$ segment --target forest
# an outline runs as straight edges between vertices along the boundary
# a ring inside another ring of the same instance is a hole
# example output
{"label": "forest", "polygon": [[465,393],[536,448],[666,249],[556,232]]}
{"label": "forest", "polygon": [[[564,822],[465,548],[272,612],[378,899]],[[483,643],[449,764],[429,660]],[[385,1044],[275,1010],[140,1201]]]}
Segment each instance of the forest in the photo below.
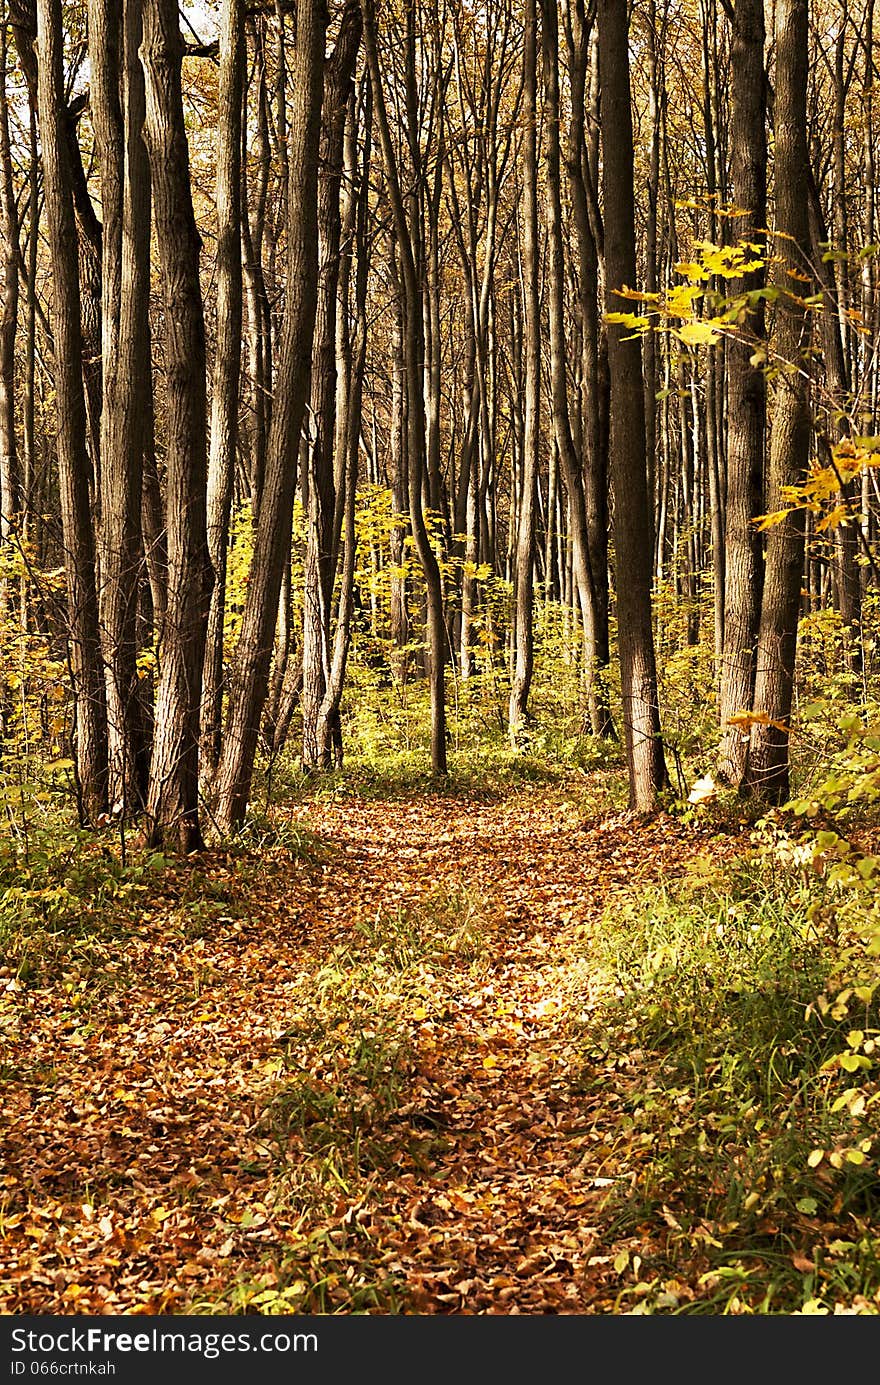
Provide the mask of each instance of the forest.
{"label": "forest", "polygon": [[880,1312],[880,1084],[880,230],[875,0],[0,0],[0,1312],[7,1315],[451,1314],[876,1315]]}

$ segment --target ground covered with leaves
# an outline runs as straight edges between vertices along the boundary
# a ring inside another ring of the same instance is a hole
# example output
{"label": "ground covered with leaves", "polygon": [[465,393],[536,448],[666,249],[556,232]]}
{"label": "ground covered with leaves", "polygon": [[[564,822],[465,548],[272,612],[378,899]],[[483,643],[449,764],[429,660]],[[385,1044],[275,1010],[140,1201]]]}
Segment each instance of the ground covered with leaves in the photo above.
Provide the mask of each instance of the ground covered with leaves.
{"label": "ground covered with leaves", "polygon": [[453,793],[369,794],[345,785],[277,811],[260,841],[186,863],[139,857],[120,867],[115,847],[74,843],[61,853],[5,861],[4,965],[0,971],[0,1311],[7,1313],[387,1313],[876,1312],[880,1301],[880,1200],[872,1160],[872,1000],[866,989],[859,1021],[837,985],[840,939],[817,905],[814,877],[755,855],[745,828],[720,833],[699,819],[597,811],[585,775]]}

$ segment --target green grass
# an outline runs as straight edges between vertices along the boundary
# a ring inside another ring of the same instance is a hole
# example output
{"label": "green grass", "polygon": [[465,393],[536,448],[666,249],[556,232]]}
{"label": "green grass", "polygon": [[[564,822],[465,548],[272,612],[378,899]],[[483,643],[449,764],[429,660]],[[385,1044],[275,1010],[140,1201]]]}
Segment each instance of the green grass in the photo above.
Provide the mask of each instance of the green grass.
{"label": "green grass", "polygon": [[[880,1294],[880,1183],[860,1143],[872,1137],[873,1080],[864,1068],[855,1079],[835,1062],[853,1033],[877,1032],[874,1005],[857,1004],[846,1013],[817,1007],[840,962],[836,939],[816,928],[814,906],[822,883],[780,866],[765,853],[722,871],[708,859],[697,861],[681,883],[633,895],[626,907],[617,906],[593,939],[604,981],[603,999],[584,1024],[584,1064],[576,1088],[593,1093],[608,1084],[609,1065],[619,1064],[620,1134],[610,1161],[630,1176],[605,1207],[610,1228],[618,1239],[650,1232],[663,1251],[622,1272],[620,1303],[623,1312],[823,1312],[856,1300],[876,1312]],[[699,1272],[694,1299],[669,1292],[668,1281],[689,1274]],[[864,1090],[865,1108],[842,1094]],[[826,1152],[815,1168],[813,1150]]]}

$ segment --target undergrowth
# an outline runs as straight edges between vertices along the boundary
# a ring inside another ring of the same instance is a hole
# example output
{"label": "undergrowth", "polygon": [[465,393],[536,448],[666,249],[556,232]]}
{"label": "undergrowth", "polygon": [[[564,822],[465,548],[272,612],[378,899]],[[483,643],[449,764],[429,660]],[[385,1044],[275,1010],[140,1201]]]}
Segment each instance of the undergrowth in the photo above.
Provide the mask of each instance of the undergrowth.
{"label": "undergrowth", "polygon": [[[613,1188],[606,1207],[610,1231],[626,1246],[614,1263],[620,1274],[619,1311],[642,1313],[876,1313],[880,1304],[880,1186],[874,1165],[874,1036],[879,1032],[873,988],[842,989],[841,944],[826,883],[810,869],[799,869],[765,844],[735,864],[722,867],[708,855],[695,860],[680,881],[632,896],[608,914],[588,944],[602,975],[601,999],[585,1021],[584,1066],[576,1085],[584,1092],[608,1083],[609,1061],[614,1069],[620,1113],[618,1143],[612,1158],[627,1174]],[[651,1240],[651,1252],[635,1249],[641,1239]]]}

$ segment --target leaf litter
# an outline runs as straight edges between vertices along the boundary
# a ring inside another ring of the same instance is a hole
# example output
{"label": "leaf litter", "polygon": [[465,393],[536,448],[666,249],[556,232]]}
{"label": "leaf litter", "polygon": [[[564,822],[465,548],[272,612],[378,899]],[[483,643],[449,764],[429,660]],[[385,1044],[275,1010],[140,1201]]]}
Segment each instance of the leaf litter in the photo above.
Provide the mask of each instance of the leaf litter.
{"label": "leaf litter", "polygon": [[0,1144],[0,1312],[30,1314],[316,1312],[520,1314],[617,1312],[621,1274],[676,1235],[674,1215],[620,1235],[606,1209],[639,1178],[639,1153],[621,1138],[621,1093],[639,1050],[608,1055],[586,1085],[580,1080],[595,981],[589,939],[619,891],[666,878],[707,842],[705,831],[662,814],[646,821],[627,813],[590,818],[558,788],[524,784],[492,801],[434,795],[384,801],[347,794],[285,809],[291,828],[306,828],[325,849],[302,855],[277,844],[255,853],[211,853],[194,863],[169,863],[131,911],[21,979],[7,969],[0,1028],[4,1118]]}

